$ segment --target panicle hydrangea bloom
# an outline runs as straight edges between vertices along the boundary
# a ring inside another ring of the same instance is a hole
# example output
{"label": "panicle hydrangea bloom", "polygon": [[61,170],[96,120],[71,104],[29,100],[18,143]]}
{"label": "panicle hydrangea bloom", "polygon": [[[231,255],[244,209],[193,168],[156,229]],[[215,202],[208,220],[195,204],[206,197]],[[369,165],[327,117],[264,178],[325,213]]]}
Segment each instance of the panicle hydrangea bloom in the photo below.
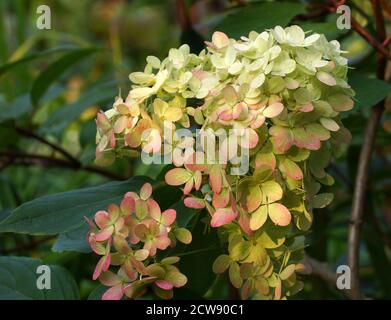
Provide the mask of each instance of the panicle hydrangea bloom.
{"label": "panicle hydrangea bloom", "polygon": [[[109,205],[107,211],[101,210],[96,213],[93,220],[87,219],[91,229],[88,234],[88,242],[95,253],[102,256],[97,263],[93,276],[94,280],[99,279],[102,284],[111,287],[103,294],[102,299],[119,300],[125,295],[130,298],[136,298],[145,293],[148,287],[152,287],[153,291],[160,297],[165,299],[173,297],[173,287],[182,287],[188,280],[174,265],[180,258],[176,257],[169,257],[162,259],[159,263],[155,262],[157,250],[164,250],[171,246],[175,245],[175,237],[180,241],[187,244],[191,242],[191,234],[187,229],[175,227],[176,213],[175,209],[168,209],[162,212],[156,201],[151,198],[152,192],[152,185],[146,182],[142,187],[139,195],[134,192],[128,192],[118,206],[114,204]],[[118,267],[116,274],[109,270],[110,265]]]}
{"label": "panicle hydrangea bloom", "polygon": [[[132,150],[141,148],[148,153],[160,153],[164,140],[164,126],[168,124],[175,128],[188,128],[192,124],[197,124],[202,131],[238,129],[235,134],[230,133],[215,149],[226,147],[225,158],[231,159],[230,148],[241,146],[242,130],[249,132],[249,145],[250,169],[247,174],[235,176],[229,174],[233,164],[179,162],[171,148],[183,142],[171,137],[167,153],[173,154],[175,167],[166,173],[166,184],[183,187],[185,205],[192,208],[206,209],[210,216],[210,226],[217,227],[228,244],[228,252],[216,259],[213,269],[218,273],[228,270],[232,284],[241,290],[242,298],[271,299],[285,299],[303,288],[298,274],[304,270],[302,265],[304,238],[296,235],[311,228],[313,209],[325,207],[332,201],[332,193],[319,193],[321,186],[333,185],[334,180],[325,170],[330,158],[330,149],[338,155],[350,138],[350,132],[342,125],[339,114],[353,108],[353,92],[347,82],[347,64],[337,41],[328,42],[322,34],[307,35],[299,26],[278,27],[259,33],[253,31],[237,40],[231,39],[222,32],[215,32],[206,48],[197,55],[191,53],[188,45],[170,51],[164,61],[149,55],[144,71],[129,74],[133,85],[125,101],[118,97],[111,109],[97,116],[97,159],[105,159],[125,155]],[[128,194],[120,206],[110,206],[107,211],[99,211],[94,219],[97,227],[90,232],[90,243],[95,252],[102,256],[94,274],[95,278],[115,260],[110,247],[129,252],[117,275],[109,277],[114,295],[121,296],[123,292],[138,292],[138,281],[151,282],[161,290],[168,290],[185,282],[174,283],[161,276],[162,272],[145,272],[144,260],[169,246],[171,225],[175,219],[175,212],[169,210],[161,213],[156,202],[148,198],[150,193],[143,190],[140,195]],[[127,238],[140,249],[132,250],[120,241]],[[169,274],[173,265],[158,265]],[[146,277],[134,282],[135,274]]]}

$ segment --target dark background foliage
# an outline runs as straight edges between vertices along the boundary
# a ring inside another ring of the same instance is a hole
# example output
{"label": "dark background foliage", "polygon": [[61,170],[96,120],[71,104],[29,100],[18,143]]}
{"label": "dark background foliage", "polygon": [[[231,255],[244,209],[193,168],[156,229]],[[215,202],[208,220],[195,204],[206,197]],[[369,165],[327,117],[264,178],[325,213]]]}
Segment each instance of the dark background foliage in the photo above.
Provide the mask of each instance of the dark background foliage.
{"label": "dark background foliage", "polygon": [[[391,298],[391,260],[390,133],[391,129],[390,104],[385,100],[391,88],[379,71],[378,51],[388,52],[387,46],[380,45],[384,38],[376,24],[378,20],[369,0],[343,0],[351,9],[355,24],[351,30],[336,29],[335,1],[307,0],[285,1],[207,0],[168,1],[154,0],[49,0],[44,3],[51,8],[51,30],[40,30],[36,27],[38,0],[1,0],[0,5],[0,298],[70,299],[99,297],[101,287],[90,279],[96,258],[88,252],[85,242],[86,226],[82,221],[83,216],[90,215],[110,202],[117,200],[127,191],[140,186],[141,180],[128,178],[141,175],[156,179],[162,170],[160,166],[145,166],[137,160],[121,159],[105,169],[94,164],[95,134],[95,117],[98,110],[108,108],[120,89],[125,94],[129,89],[128,73],[142,69],[147,55],[166,56],[169,48],[187,42],[194,53],[199,51],[215,30],[221,30],[233,37],[245,35],[252,30],[260,31],[278,25],[300,24],[304,29],[325,33],[329,40],[336,39],[340,41],[351,66],[349,81],[357,93],[355,108],[344,117],[343,122],[353,135],[352,144],[327,168],[337,181],[329,191],[335,192],[335,201],[326,209],[317,209],[308,241],[307,253],[314,259],[325,262],[324,268],[332,272],[339,265],[348,263],[348,229],[351,218],[354,189],[357,193],[357,175],[360,152],[374,138],[374,148],[367,170],[369,179],[364,181],[362,230],[359,244],[359,273],[362,291],[366,296],[377,299]],[[215,233],[198,225],[192,211],[176,203],[182,224],[193,229],[195,242],[190,246],[176,249],[183,257],[180,268],[189,278],[189,286],[176,292],[175,297],[198,298],[233,298],[238,297],[224,276],[214,276],[210,266],[220,249]],[[346,299],[345,295],[315,273],[305,278],[305,287],[296,299]],[[56,278],[53,291],[49,294],[42,294],[32,287],[36,265],[42,263],[52,265]],[[180,193],[165,187],[154,192],[164,208],[179,201]],[[373,1],[381,10],[388,31],[391,20],[391,1]],[[375,137],[366,131],[367,125],[381,116]],[[384,78],[389,79],[391,70],[386,68]],[[14,256],[30,257],[19,259]]]}

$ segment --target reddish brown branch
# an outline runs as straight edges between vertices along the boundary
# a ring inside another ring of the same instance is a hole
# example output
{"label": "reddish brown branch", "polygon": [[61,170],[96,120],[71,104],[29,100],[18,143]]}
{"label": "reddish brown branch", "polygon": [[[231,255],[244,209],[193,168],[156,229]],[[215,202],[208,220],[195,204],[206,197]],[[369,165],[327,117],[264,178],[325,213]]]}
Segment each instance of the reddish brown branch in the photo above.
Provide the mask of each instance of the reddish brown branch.
{"label": "reddish brown branch", "polygon": [[377,40],[364,28],[352,17],[351,19],[351,23],[352,27],[360,36],[366,40],[368,44],[369,44],[376,50],[385,57],[389,60],[391,60],[391,54],[382,43],[384,40],[379,42],[378,40]]}

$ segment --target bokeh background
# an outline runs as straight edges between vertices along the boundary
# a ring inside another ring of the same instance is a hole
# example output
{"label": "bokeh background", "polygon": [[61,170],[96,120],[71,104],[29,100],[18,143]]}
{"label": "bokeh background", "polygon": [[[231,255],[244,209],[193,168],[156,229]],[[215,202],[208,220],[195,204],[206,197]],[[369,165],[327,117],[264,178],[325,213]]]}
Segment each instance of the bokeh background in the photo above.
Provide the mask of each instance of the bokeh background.
{"label": "bokeh background", "polygon": [[[109,167],[102,168],[94,164],[95,140],[95,117],[98,110],[108,108],[119,91],[126,95],[130,88],[128,73],[143,69],[146,57],[151,54],[163,59],[171,48],[187,42],[194,53],[199,51],[215,30],[221,30],[233,37],[245,35],[252,30],[260,31],[278,25],[300,24],[304,29],[324,33],[329,40],[338,39],[347,54],[351,68],[349,79],[357,94],[355,108],[344,116],[343,121],[352,134],[352,142],[330,166],[328,170],[336,179],[335,185],[329,188],[335,195],[335,201],[326,209],[318,209],[307,242],[307,252],[333,270],[339,265],[346,264],[347,234],[359,154],[362,145],[364,130],[372,106],[386,98],[391,89],[390,84],[376,79],[376,51],[354,30],[340,30],[336,28],[337,14],[326,11],[330,1],[270,1],[188,0],[184,1],[164,0],[45,0],[51,11],[51,30],[39,30],[35,24],[39,15],[36,11],[43,1],[13,0],[0,0],[0,222],[24,202],[46,195],[95,185],[112,180],[123,180],[135,175],[157,176],[163,167],[157,166],[145,166],[137,160],[121,159]],[[360,245],[360,275],[365,296],[377,299],[391,298],[391,177],[390,146],[391,116],[385,111],[376,136],[374,153],[371,160],[362,238]],[[76,281],[81,299],[87,299],[98,285],[90,279],[96,258],[91,255],[71,251],[51,250],[57,236],[0,233],[0,256],[23,256],[39,258],[45,263],[60,265],[66,268]],[[345,299],[342,293],[315,276],[307,276],[304,289],[295,299]],[[376,38],[374,19],[370,0],[345,1],[358,23]],[[226,278],[222,278],[205,290],[205,298],[235,298]],[[391,21],[391,1],[381,1],[388,31]],[[390,77],[391,69],[387,68],[386,79]]]}

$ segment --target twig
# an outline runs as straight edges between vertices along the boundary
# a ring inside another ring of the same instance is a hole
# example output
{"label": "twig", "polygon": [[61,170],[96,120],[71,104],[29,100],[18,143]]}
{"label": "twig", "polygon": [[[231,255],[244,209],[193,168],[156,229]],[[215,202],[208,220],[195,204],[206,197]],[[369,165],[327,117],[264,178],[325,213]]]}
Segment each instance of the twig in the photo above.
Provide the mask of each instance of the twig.
{"label": "twig", "polygon": [[[348,238],[348,263],[351,270],[351,291],[354,299],[363,299],[360,289],[359,268],[359,254],[360,232],[364,210],[365,195],[368,179],[368,173],[370,161],[377,129],[384,109],[384,100],[373,107],[364,133],[363,144],[360,154],[353,198],[352,209],[350,220]],[[385,41],[386,35],[384,25],[384,21],[379,0],[373,0],[372,4],[375,15],[377,31],[381,42]],[[386,66],[382,57],[378,57],[377,64],[377,77],[383,80]]]}
{"label": "twig", "polygon": [[182,31],[186,30],[190,25],[189,17],[186,10],[186,6],[183,0],[176,0],[175,5],[176,14],[178,19],[178,21]]}
{"label": "twig", "polygon": [[380,42],[377,40],[364,28],[352,17],[351,19],[351,23],[352,27],[360,36],[366,40],[368,44],[369,44],[376,50],[384,56],[389,60],[391,60],[391,53],[387,50],[385,46],[382,45],[382,41]]}
{"label": "twig", "polygon": [[72,169],[75,170],[82,170],[99,174],[108,178],[116,180],[126,180],[127,178],[108,171],[102,168],[90,165],[86,166],[82,166],[80,162],[73,162],[61,159],[40,155],[30,154],[12,151],[0,151],[0,157],[3,157],[7,159],[13,159],[12,165],[40,165],[45,167],[52,166]]}
{"label": "twig", "polygon": [[57,151],[67,158],[71,161],[76,163],[80,162],[67,151],[61,147],[52,143],[44,138],[38,135],[31,131],[18,127],[15,126],[15,130],[20,134],[26,137],[34,139],[50,147],[54,150]]}

